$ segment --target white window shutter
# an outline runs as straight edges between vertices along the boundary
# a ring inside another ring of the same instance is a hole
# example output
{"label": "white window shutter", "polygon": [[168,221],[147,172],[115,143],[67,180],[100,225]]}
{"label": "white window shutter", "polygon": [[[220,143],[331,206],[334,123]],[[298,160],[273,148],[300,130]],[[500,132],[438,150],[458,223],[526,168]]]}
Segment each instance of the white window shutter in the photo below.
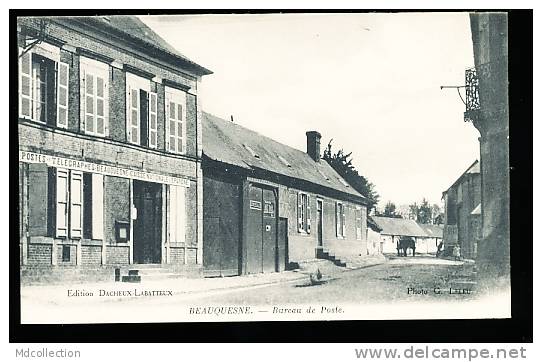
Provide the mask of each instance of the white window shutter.
{"label": "white window shutter", "polygon": [[86,87],[85,83],[86,77],[86,72],[84,68],[80,67],[80,131],[82,132],[86,132],[85,115],[86,117]]}
{"label": "white window shutter", "polygon": [[69,192],[70,208],[70,238],[82,238],[83,196],[83,172],[71,170],[70,175],[70,188]]}
{"label": "white window shutter", "polygon": [[104,115],[105,133],[105,137],[109,137],[109,77],[107,77],[104,83]]}
{"label": "white window shutter", "polygon": [[346,225],[345,210],[345,206],[346,205],[342,204],[342,236],[345,237],[346,235]]}
{"label": "white window shutter", "polygon": [[177,117],[180,122],[181,129],[180,133],[177,129],[178,144],[178,148],[177,152],[182,153],[186,153],[186,141],[185,132],[186,134],[185,125],[185,119],[184,115],[185,111],[185,107],[181,104],[179,104],[178,107],[178,113]]}
{"label": "white window shutter", "polygon": [[303,217],[302,212],[303,214],[302,205],[302,194],[298,192],[298,198],[297,196],[298,202],[298,214],[297,212],[298,220],[298,230],[299,232],[303,231]]}
{"label": "white window shutter", "polygon": [[68,222],[68,197],[69,199],[68,188],[69,172],[67,169],[57,168],[56,171],[56,203],[55,232],[56,237],[63,238],[67,238]]}
{"label": "white window shutter", "polygon": [[94,118],[96,126],[96,134],[103,136],[105,136],[106,132],[105,104],[105,94],[106,86],[105,88],[106,81],[105,77],[101,75],[94,75],[95,82],[94,95]]}
{"label": "white window shutter", "polygon": [[68,128],[68,100],[69,78],[69,65],[65,63],[59,62],[57,65],[57,126],[60,128]]}
{"label": "white window shutter", "polygon": [[169,202],[170,215],[169,234],[169,242],[177,242],[177,187],[174,185],[169,185],[170,192],[169,197],[170,195]]}
{"label": "white window shutter", "polygon": [[[103,220],[103,207],[104,203],[103,184],[103,174],[92,174],[92,214],[92,239],[103,240],[103,229],[104,225]],[[87,207],[91,205],[87,205]]]}
{"label": "white window shutter", "polygon": [[126,87],[126,138],[127,142],[131,142],[131,88],[128,84]]}
{"label": "white window shutter", "polygon": [[186,215],[186,211],[185,204],[186,206],[185,198],[185,194],[186,188],[181,186],[174,186],[177,190],[177,203],[176,207],[177,209],[176,213],[177,215],[176,224],[177,242],[181,243],[185,243]]}
{"label": "white window shutter", "polygon": [[153,148],[157,148],[157,93],[150,92],[149,97],[149,104],[148,111],[149,109],[148,123],[149,127],[148,128],[148,143],[149,147]]}
{"label": "white window shutter", "polygon": [[340,229],[341,225],[340,224],[340,220],[341,216],[340,215],[339,204],[340,203],[336,202],[336,235],[337,237],[340,236]]}
{"label": "white window shutter", "polygon": [[[21,57],[19,57],[19,117],[32,118],[32,110],[33,106],[32,97],[32,52],[27,52]],[[23,52],[23,48],[19,48],[19,53]]]}
{"label": "white window shutter", "polygon": [[170,153],[170,132],[169,128],[170,122],[169,120],[170,116],[169,103],[169,98],[166,92],[165,105],[165,150]]}
{"label": "white window shutter", "polygon": [[307,233],[310,233],[311,227],[311,202],[310,195],[307,195],[307,229]]}

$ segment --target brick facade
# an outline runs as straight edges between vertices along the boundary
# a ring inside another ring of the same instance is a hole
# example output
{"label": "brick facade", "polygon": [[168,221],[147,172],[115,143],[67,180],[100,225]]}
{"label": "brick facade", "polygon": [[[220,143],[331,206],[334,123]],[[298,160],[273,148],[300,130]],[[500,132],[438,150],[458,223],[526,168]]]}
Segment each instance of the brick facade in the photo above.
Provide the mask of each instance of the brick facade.
{"label": "brick facade", "polygon": [[[171,177],[184,180],[186,184],[185,246],[169,249],[170,259],[162,258],[162,263],[195,264],[202,262],[198,258],[198,215],[201,207],[198,203],[198,170],[199,166],[197,129],[199,111],[197,107],[197,85],[203,75],[210,74],[207,70],[183,59],[175,61],[169,49],[161,53],[143,47],[140,40],[129,34],[130,28],[116,30],[109,33],[94,25],[91,19],[45,19],[48,29],[42,46],[58,48],[58,60],[69,67],[67,128],[59,128],[56,124],[56,107],[51,107],[46,124],[20,117],[18,127],[20,152],[30,152],[48,157],[62,157],[72,160]],[[97,239],[73,236],[70,229],[65,238],[59,238],[56,208],[58,208],[56,168],[50,165],[40,172],[28,172],[28,163],[41,161],[19,162],[20,232],[21,265],[78,267],[82,265],[113,267],[133,263],[134,240],[118,240],[117,224],[122,221],[130,226],[130,233],[135,222],[143,222],[144,209],[136,210],[133,203],[136,191],[130,178],[103,175],[103,224]],[[149,79],[149,91],[157,93],[157,148],[153,149],[144,144],[130,144],[127,139],[126,72],[135,73]],[[108,132],[101,136],[89,134],[81,127],[81,60],[83,56],[104,63],[107,68]],[[172,154],[166,148],[165,81],[169,85],[187,92],[185,108],[186,148],[183,154]],[[157,247],[168,248],[169,228],[168,212],[171,207],[166,192],[168,186],[163,184],[158,190],[162,206],[152,211],[158,213],[156,220],[164,220]],[[38,27],[39,19],[19,18],[18,23],[18,41],[20,46],[24,45],[24,37]],[[86,191],[82,212],[89,214],[95,192]],[[37,200],[44,206],[42,214],[32,213],[32,207],[27,207],[29,201]],[[28,194],[37,189],[41,192],[29,198]],[[81,190],[90,190],[90,184],[85,184]],[[87,172],[84,180],[91,179],[92,174]],[[118,32],[128,32],[125,37]],[[139,218],[133,213],[139,211]],[[73,227],[70,220],[68,228]],[[30,54],[39,50],[30,50]],[[68,215],[68,221],[74,216]]]}

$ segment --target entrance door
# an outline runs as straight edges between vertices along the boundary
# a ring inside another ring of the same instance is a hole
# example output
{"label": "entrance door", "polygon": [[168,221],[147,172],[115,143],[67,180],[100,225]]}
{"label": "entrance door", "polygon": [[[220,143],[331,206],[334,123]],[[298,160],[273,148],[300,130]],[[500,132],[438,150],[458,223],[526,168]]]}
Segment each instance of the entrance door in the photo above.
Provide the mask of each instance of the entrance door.
{"label": "entrance door", "polygon": [[276,197],[273,190],[252,185],[249,187],[249,201],[246,249],[246,272],[249,274],[254,273],[271,272],[276,271],[277,265],[277,224],[276,217],[277,213],[276,202]]}
{"label": "entrance door", "polygon": [[288,218],[278,218],[278,226],[277,237],[278,241],[277,252],[277,264],[276,269],[278,272],[283,271],[286,269],[289,262],[288,259]]}
{"label": "entrance door", "polygon": [[267,189],[263,189],[263,234],[262,241],[263,239],[262,248],[262,268],[263,272],[272,272],[277,271],[276,267],[277,251],[277,227],[275,194],[273,190]]}
{"label": "entrance door", "polygon": [[137,211],[137,217],[133,223],[133,257],[134,263],[140,264],[153,263],[161,263],[162,203],[162,184],[133,180],[133,195],[134,205]]}
{"label": "entrance door", "polygon": [[317,200],[317,215],[318,235],[318,247],[323,247],[323,219],[322,215],[323,211],[323,204],[322,200]]}

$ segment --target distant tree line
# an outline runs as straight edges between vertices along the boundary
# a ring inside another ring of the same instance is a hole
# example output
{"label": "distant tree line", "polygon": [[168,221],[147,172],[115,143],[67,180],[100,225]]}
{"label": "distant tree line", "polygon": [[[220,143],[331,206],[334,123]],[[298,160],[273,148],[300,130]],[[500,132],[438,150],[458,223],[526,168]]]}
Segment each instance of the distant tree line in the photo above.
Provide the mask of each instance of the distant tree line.
{"label": "distant tree line", "polygon": [[406,218],[414,220],[420,223],[429,224],[442,224],[444,221],[444,215],[441,207],[436,204],[431,205],[424,197],[419,204],[416,201],[408,206],[408,215],[403,215],[399,213],[394,202],[388,201],[385,206],[383,212],[376,211],[376,216],[381,216],[397,218]]}

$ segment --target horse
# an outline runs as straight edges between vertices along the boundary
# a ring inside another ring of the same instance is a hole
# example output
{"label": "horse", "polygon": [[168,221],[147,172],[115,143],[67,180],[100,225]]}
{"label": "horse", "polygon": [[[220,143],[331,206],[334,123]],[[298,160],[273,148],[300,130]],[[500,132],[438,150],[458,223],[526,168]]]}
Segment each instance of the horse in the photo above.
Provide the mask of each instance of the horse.
{"label": "horse", "polygon": [[407,248],[411,248],[413,252],[413,256],[415,256],[416,244],[415,239],[409,236],[401,236],[397,244],[397,250],[398,256],[402,256],[406,257],[407,255]]}

